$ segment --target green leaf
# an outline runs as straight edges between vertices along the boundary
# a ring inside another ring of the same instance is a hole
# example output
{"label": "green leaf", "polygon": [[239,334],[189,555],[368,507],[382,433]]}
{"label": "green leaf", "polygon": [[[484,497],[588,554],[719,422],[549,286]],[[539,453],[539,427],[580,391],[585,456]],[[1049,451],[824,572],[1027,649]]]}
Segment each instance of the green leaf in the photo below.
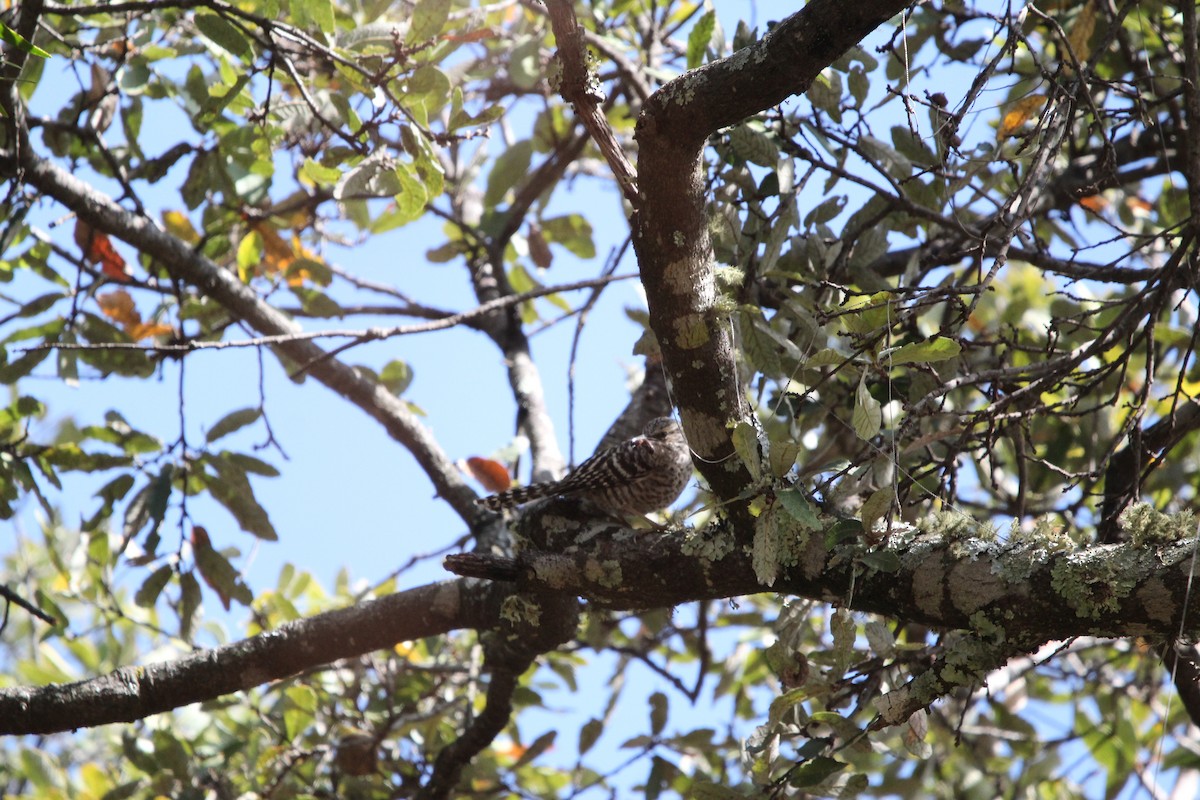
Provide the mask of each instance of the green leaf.
{"label": "green leaf", "polygon": [[570,214],[543,220],[542,225],[542,232],[546,240],[560,244],[577,257],[588,259],[595,257],[596,251],[593,239],[593,227],[581,214]]}
{"label": "green leaf", "polygon": [[579,743],[579,755],[581,756],[590,750],[604,730],[604,726],[601,720],[592,718],[581,727],[578,739]]}
{"label": "green leaf", "polygon": [[842,99],[842,83],[839,74],[827,68],[815,77],[810,85],[806,95],[814,107],[826,111],[836,121],[840,120],[840,103]]}
{"label": "green leaf", "polygon": [[897,180],[905,180],[911,176],[913,169],[912,162],[898,151],[875,137],[868,135],[863,135],[859,140],[859,145],[865,154]]}
{"label": "green leaf", "polygon": [[0,21],[0,39],[22,51],[43,58],[50,58],[52,54],[33,44],[7,25]]}
{"label": "green leaf", "polygon": [[393,360],[384,366],[379,375],[380,382],[391,392],[397,396],[401,396],[411,383],[413,379],[413,372],[406,362],[399,360]]}
{"label": "green leaf", "polygon": [[779,573],[780,547],[780,537],[778,513],[773,507],[769,507],[755,520],[755,530],[752,545],[752,567],[760,584],[769,587],[773,585]]}
{"label": "green leaf", "polygon": [[820,520],[815,509],[807,499],[802,491],[795,489],[778,492],[777,497],[785,511],[795,520],[805,527],[811,530],[818,530],[821,526]]}
{"label": "green leaf", "polygon": [[736,452],[752,476],[756,481],[762,474],[762,466],[757,433],[754,427],[746,422],[738,422],[731,435],[731,439]]}
{"label": "green leaf", "polygon": [[851,94],[855,99],[859,108],[861,109],[868,93],[870,84],[866,72],[860,67],[853,67],[848,74],[848,87]]}
{"label": "green leaf", "polygon": [[510,769],[514,770],[532,761],[552,747],[556,739],[558,731],[555,729],[551,729],[535,739],[526,749],[514,763]]}
{"label": "green leaf", "polygon": [[833,657],[832,670],[834,675],[843,675],[854,657],[854,646],[856,639],[856,627],[852,613],[844,607],[838,607],[829,618],[829,625],[834,645],[830,652]]}
{"label": "green leaf", "polygon": [[129,474],[123,474],[109,482],[96,492],[96,496],[99,497],[109,504],[113,504],[124,498],[135,482],[134,476]]}
{"label": "green leaf", "polygon": [[206,476],[206,484],[210,494],[232,514],[244,531],[264,540],[277,541],[278,536],[270,521],[266,511],[257,501],[245,472],[225,452],[209,460],[215,471],[215,475]]}
{"label": "green leaf", "polygon": [[134,601],[139,607],[152,608],[163,590],[169,582],[173,573],[171,565],[163,565],[145,579],[135,594]]}
{"label": "green leaf", "polygon": [[813,786],[820,783],[848,766],[847,764],[825,756],[818,756],[800,765],[790,772],[789,785],[799,788]]}
{"label": "green leaf", "polygon": [[687,47],[687,69],[693,69],[702,64],[712,38],[716,23],[715,11],[709,10],[699,18],[689,33]]}
{"label": "green leaf", "polygon": [[523,140],[510,147],[498,157],[488,178],[484,199],[485,206],[494,207],[504,200],[506,193],[528,174],[534,146],[530,140]]}
{"label": "green leaf", "polygon": [[131,458],[103,453],[93,453],[82,450],[79,446],[73,443],[66,443],[47,450],[42,455],[46,463],[59,469],[71,471],[94,472],[128,466],[133,462]]}
{"label": "green leaf", "polygon": [[945,360],[956,357],[961,354],[962,348],[958,341],[945,337],[937,336],[923,342],[906,344],[897,348],[886,356],[886,360],[893,365],[912,363],[931,363]]}
{"label": "green leaf", "polygon": [[[776,697],[771,701],[768,711],[768,725],[773,726],[778,725],[792,709],[812,696],[812,691],[804,686],[791,689]],[[778,663],[772,665],[772,670],[777,673],[788,664],[795,661],[795,656],[785,651],[778,642],[771,646],[773,652],[771,660]]]}
{"label": "green leaf", "polygon": [[865,565],[880,572],[891,574],[899,571],[901,567],[901,563],[898,556],[895,552],[888,550],[869,552],[861,556],[861,562]]}
{"label": "green leaf", "polygon": [[27,352],[19,358],[0,367],[0,385],[10,385],[15,384],[17,380],[29,374],[33,369],[50,355],[51,349]]}
{"label": "green leaf", "polygon": [[196,612],[200,606],[202,598],[202,592],[198,581],[195,576],[193,571],[189,570],[180,575],[181,590],[178,614],[180,621],[180,637],[186,641],[190,640]]}
{"label": "green leaf", "polygon": [[736,790],[717,783],[704,780],[695,780],[689,788],[689,797],[693,800],[745,800],[746,795]]}
{"label": "green leaf", "polygon": [[865,381],[866,373],[864,372],[857,389],[855,406],[852,415],[852,425],[857,435],[864,440],[869,440],[875,437],[880,432],[882,425],[882,416],[881,405],[870,393]]}
{"label": "green leaf", "polygon": [[770,169],[774,169],[777,165],[778,159],[778,147],[773,138],[759,125],[744,123],[733,128],[729,134],[730,144],[735,154],[739,157],[750,163]]}
{"label": "green leaf", "polygon": [[800,363],[802,355],[794,343],[775,330],[759,309],[753,306],[742,306],[739,328],[746,354],[751,364],[766,376],[775,377],[781,376],[785,371],[785,357],[790,362]]}
{"label": "green leaf", "polygon": [[23,749],[19,751],[20,769],[24,778],[41,792],[57,795],[62,794],[63,771],[52,755],[42,749]]}
{"label": "green leaf", "polygon": [[245,408],[231,412],[216,423],[206,434],[206,442],[211,443],[242,428],[255,422],[262,416],[262,408]]}
{"label": "green leaf", "polygon": [[287,703],[283,715],[285,732],[289,739],[293,739],[300,735],[314,722],[317,705],[317,699],[315,691],[309,686],[291,686],[285,692]]}
{"label": "green leaf", "polygon": [[19,310],[15,313],[14,317],[34,317],[49,309],[59,301],[66,297],[66,294],[61,292],[50,292],[33,299],[23,304]]}
{"label": "green leaf", "polygon": [[386,150],[381,149],[348,170],[339,179],[333,190],[333,198],[340,201],[369,197],[386,197],[398,193],[402,187],[395,173],[395,167]]}
{"label": "green leaf", "polygon": [[774,342],[763,330],[767,324],[758,308],[747,308],[742,311],[740,329],[745,353],[752,366],[765,375],[774,377],[782,374],[782,364]]}
{"label": "green leaf", "polygon": [[668,700],[665,694],[661,692],[655,692],[649,697],[650,711],[651,733],[654,737],[660,735],[665,726],[668,718]]}
{"label": "green leaf", "polygon": [[325,34],[332,34],[335,29],[334,11],[331,0],[291,0],[290,4],[295,24],[301,27],[307,27],[314,25]]}
{"label": "green leaf", "polygon": [[300,176],[307,179],[317,185],[336,185],[343,175],[339,169],[321,165],[311,158],[306,158],[300,169]]}
{"label": "green leaf", "polygon": [[876,521],[882,518],[891,510],[895,497],[895,489],[889,486],[874,491],[863,504],[861,511],[862,524],[865,531],[871,531]]}
{"label": "green leaf", "polygon": [[800,448],[800,443],[793,441],[788,440],[784,441],[771,441],[768,455],[771,475],[778,478],[785,476],[795,464]]}
{"label": "green leaf", "polygon": [[249,605],[254,597],[237,571],[223,554],[206,544],[195,544],[193,550],[196,567],[207,584],[220,595],[221,601],[227,610],[230,605],[229,600],[235,600],[244,605]]}
{"label": "green leaf", "polygon": [[194,18],[195,24],[202,35],[233,55],[242,58],[250,54],[251,50],[250,42],[241,30],[219,14],[204,12],[198,12]]}
{"label": "green leaf", "polygon": [[826,199],[809,212],[805,217],[803,224],[807,228],[829,222],[843,210],[847,202],[847,198],[843,195],[836,195]]}
{"label": "green leaf", "polygon": [[[86,350],[78,352],[80,360],[100,371],[106,376],[113,374],[129,377],[148,377],[155,372],[156,363],[150,359],[146,351],[141,349],[112,349],[108,350]],[[98,344],[122,342],[127,343],[131,341],[128,335],[93,314],[86,313],[81,316],[81,324],[77,327],[82,341]]]}
{"label": "green leaf", "polygon": [[[854,243],[849,260],[849,266],[856,271],[856,275],[862,274],[863,268],[868,267],[879,258],[887,253],[889,246],[886,231],[879,228],[872,228],[863,232]],[[868,274],[873,276],[873,272]]]}
{"label": "green leaf", "polygon": [[222,455],[243,470],[248,473],[260,475],[267,477],[278,477],[280,474],[279,470],[272,465],[248,454],[228,452]]}
{"label": "green leaf", "polygon": [[832,348],[825,348],[804,359],[804,365],[809,368],[814,368],[822,366],[830,366],[839,365],[847,360],[847,356]]}
{"label": "green leaf", "polygon": [[424,185],[414,172],[412,166],[405,162],[396,166],[395,175],[401,184],[401,190],[394,197],[401,225],[415,220],[421,216],[429,199]]}
{"label": "green leaf", "polygon": [[420,0],[412,12],[411,22],[406,38],[406,42],[411,44],[424,42],[436,38],[441,32],[447,21],[451,5],[450,0]]}
{"label": "green leaf", "polygon": [[172,489],[172,482],[174,474],[174,466],[169,463],[164,465],[159,474],[150,485],[150,492],[147,499],[146,508],[149,519],[152,524],[151,533],[157,530],[165,516]]}

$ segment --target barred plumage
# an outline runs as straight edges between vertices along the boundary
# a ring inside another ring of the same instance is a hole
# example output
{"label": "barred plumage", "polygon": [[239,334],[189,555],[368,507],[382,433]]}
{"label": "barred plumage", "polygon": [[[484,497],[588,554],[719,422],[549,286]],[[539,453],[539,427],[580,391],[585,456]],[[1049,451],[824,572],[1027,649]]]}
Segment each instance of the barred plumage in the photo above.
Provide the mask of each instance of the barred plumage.
{"label": "barred plumage", "polygon": [[493,510],[511,507],[540,498],[559,495],[579,496],[605,509],[620,513],[642,515],[668,506],[682,493],[692,473],[690,451],[680,425],[670,417],[659,417],[648,422],[642,435],[600,452],[583,462],[562,480],[532,484],[480,499],[476,502]]}

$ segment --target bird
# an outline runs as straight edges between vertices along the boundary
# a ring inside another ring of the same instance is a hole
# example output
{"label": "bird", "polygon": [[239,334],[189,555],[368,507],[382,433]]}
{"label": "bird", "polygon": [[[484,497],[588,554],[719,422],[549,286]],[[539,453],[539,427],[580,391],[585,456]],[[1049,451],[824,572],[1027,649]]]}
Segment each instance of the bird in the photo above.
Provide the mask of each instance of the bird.
{"label": "bird", "polygon": [[563,495],[585,499],[608,512],[640,516],[667,507],[679,497],[692,474],[691,452],[680,424],[670,417],[658,417],[649,421],[641,434],[597,453],[580,464],[561,480],[535,483],[479,499],[475,503],[495,511],[516,506],[540,498]]}

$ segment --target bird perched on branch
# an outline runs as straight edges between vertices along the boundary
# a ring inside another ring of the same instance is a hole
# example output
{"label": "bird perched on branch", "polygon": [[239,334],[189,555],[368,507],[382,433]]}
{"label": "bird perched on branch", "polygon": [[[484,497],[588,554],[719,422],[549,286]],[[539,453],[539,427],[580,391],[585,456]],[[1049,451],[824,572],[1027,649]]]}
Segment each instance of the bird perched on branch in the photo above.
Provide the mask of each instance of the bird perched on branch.
{"label": "bird perched on branch", "polygon": [[680,424],[667,416],[648,421],[642,434],[599,452],[583,462],[561,480],[531,484],[477,500],[478,504],[493,510],[516,506],[540,498],[563,495],[583,498],[607,511],[633,515],[643,515],[666,507],[679,497],[693,472],[690,451]]}

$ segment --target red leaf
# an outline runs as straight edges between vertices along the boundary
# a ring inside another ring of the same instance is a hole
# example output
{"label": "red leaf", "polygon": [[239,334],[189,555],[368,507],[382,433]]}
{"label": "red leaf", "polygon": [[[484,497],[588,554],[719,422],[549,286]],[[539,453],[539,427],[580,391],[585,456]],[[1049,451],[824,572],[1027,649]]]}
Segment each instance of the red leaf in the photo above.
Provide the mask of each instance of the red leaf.
{"label": "red leaf", "polygon": [[74,233],[75,241],[83,253],[84,261],[99,265],[103,274],[108,277],[121,282],[128,282],[131,274],[125,261],[115,249],[110,239],[105,233],[97,231],[86,222],[77,218]]}
{"label": "red leaf", "polygon": [[467,462],[467,467],[473,477],[490,492],[501,492],[510,488],[512,481],[507,468],[498,462],[490,459],[479,457],[468,457]]}

